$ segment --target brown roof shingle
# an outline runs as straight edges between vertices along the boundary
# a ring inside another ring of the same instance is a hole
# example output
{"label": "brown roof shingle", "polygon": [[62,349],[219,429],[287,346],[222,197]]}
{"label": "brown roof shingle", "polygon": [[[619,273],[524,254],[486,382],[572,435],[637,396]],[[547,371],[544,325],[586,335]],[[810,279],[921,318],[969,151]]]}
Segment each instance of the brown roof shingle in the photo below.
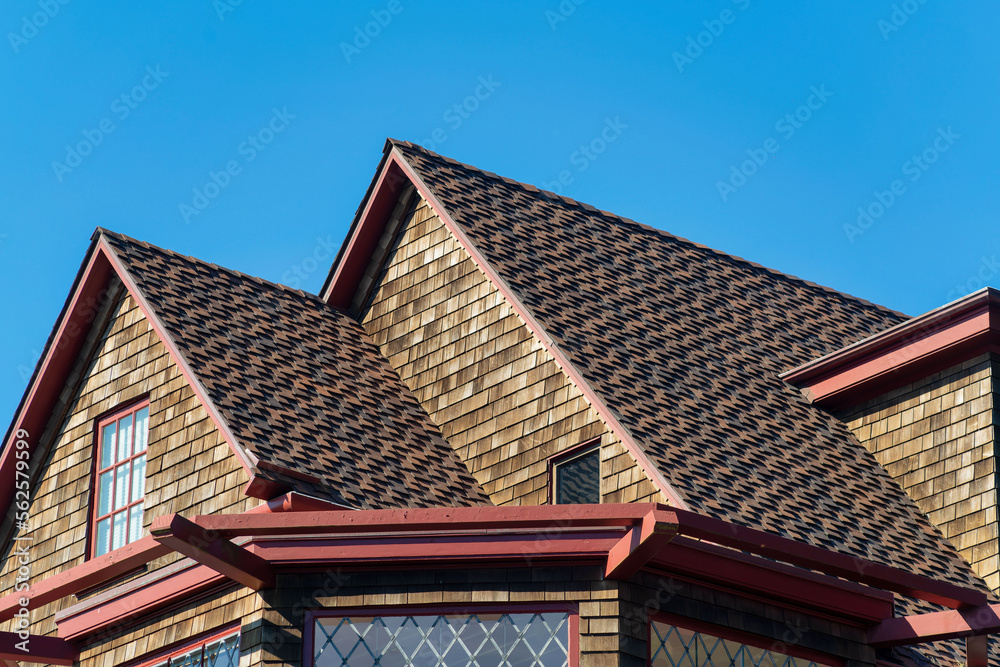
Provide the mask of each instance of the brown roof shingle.
{"label": "brown roof shingle", "polygon": [[[262,476],[347,506],[365,509],[488,504],[487,497],[415,398],[356,321],[314,296],[216,266],[100,229],[240,443],[263,462],[297,475],[297,479],[273,470],[259,470]],[[317,480],[311,484],[300,481],[303,476]]]}
{"label": "brown roof shingle", "polygon": [[778,374],[905,320],[905,315],[713,250],[559,196],[442,157],[412,144],[390,140],[483,254],[695,511],[962,585],[983,587],[963,559],[841,422],[810,403]]}

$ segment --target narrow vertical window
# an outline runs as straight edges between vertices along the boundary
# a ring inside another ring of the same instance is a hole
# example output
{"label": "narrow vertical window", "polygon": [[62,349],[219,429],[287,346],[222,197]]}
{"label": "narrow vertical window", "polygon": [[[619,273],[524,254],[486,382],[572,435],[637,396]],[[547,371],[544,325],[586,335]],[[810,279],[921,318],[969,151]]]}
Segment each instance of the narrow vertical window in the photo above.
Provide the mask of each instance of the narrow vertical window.
{"label": "narrow vertical window", "polygon": [[99,556],[137,540],[142,536],[146,460],[147,456],[149,404],[145,401],[102,419],[98,424],[96,476],[97,488],[92,529],[93,556]]}
{"label": "narrow vertical window", "polygon": [[587,444],[552,460],[552,501],[556,504],[600,504],[600,446],[597,442]]}

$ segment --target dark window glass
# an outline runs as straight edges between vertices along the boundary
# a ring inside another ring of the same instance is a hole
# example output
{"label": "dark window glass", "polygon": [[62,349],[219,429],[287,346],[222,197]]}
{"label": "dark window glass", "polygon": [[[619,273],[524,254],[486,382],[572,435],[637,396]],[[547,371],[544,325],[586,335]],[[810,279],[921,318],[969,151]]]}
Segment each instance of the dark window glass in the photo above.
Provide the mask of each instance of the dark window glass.
{"label": "dark window glass", "polygon": [[600,502],[599,448],[595,447],[583,454],[555,464],[555,503],[560,504],[596,504]]}

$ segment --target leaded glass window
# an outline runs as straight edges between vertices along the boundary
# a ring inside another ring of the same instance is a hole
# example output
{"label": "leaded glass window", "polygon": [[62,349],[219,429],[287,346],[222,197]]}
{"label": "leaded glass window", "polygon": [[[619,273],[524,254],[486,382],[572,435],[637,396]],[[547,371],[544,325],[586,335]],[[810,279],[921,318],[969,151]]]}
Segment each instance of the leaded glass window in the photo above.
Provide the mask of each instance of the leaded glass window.
{"label": "leaded glass window", "polygon": [[315,620],[313,654],[314,667],[567,667],[569,651],[569,614],[565,612],[547,613],[500,613],[385,616],[320,617]]}
{"label": "leaded glass window", "polygon": [[818,667],[822,664],[783,653],[717,637],[703,632],[697,632],[655,621],[651,625],[651,667]]}
{"label": "leaded glass window", "polygon": [[215,641],[206,642],[195,648],[186,648],[170,657],[148,664],[148,667],[239,667],[239,632],[228,637]]}

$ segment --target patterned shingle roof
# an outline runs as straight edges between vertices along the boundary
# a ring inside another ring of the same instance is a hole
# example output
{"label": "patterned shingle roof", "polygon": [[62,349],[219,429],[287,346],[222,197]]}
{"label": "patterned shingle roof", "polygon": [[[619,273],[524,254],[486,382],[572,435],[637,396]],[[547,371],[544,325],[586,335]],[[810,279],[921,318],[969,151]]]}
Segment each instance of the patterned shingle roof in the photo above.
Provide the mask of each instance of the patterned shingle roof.
{"label": "patterned shingle roof", "polygon": [[[267,464],[292,473],[292,477],[266,468],[258,472],[264,477],[357,509],[488,504],[489,500],[422,407],[356,321],[314,296],[167,251],[106,230],[100,230],[124,265],[241,445]],[[303,477],[317,480],[304,484]]]}
{"label": "patterned shingle roof", "polygon": [[412,144],[390,140],[452,217],[587,380],[694,511],[962,585],[984,587],[965,562],[839,419],[813,406],[778,374],[901,322],[906,316],[873,304],[745,261],[574,201],[442,157]]}

